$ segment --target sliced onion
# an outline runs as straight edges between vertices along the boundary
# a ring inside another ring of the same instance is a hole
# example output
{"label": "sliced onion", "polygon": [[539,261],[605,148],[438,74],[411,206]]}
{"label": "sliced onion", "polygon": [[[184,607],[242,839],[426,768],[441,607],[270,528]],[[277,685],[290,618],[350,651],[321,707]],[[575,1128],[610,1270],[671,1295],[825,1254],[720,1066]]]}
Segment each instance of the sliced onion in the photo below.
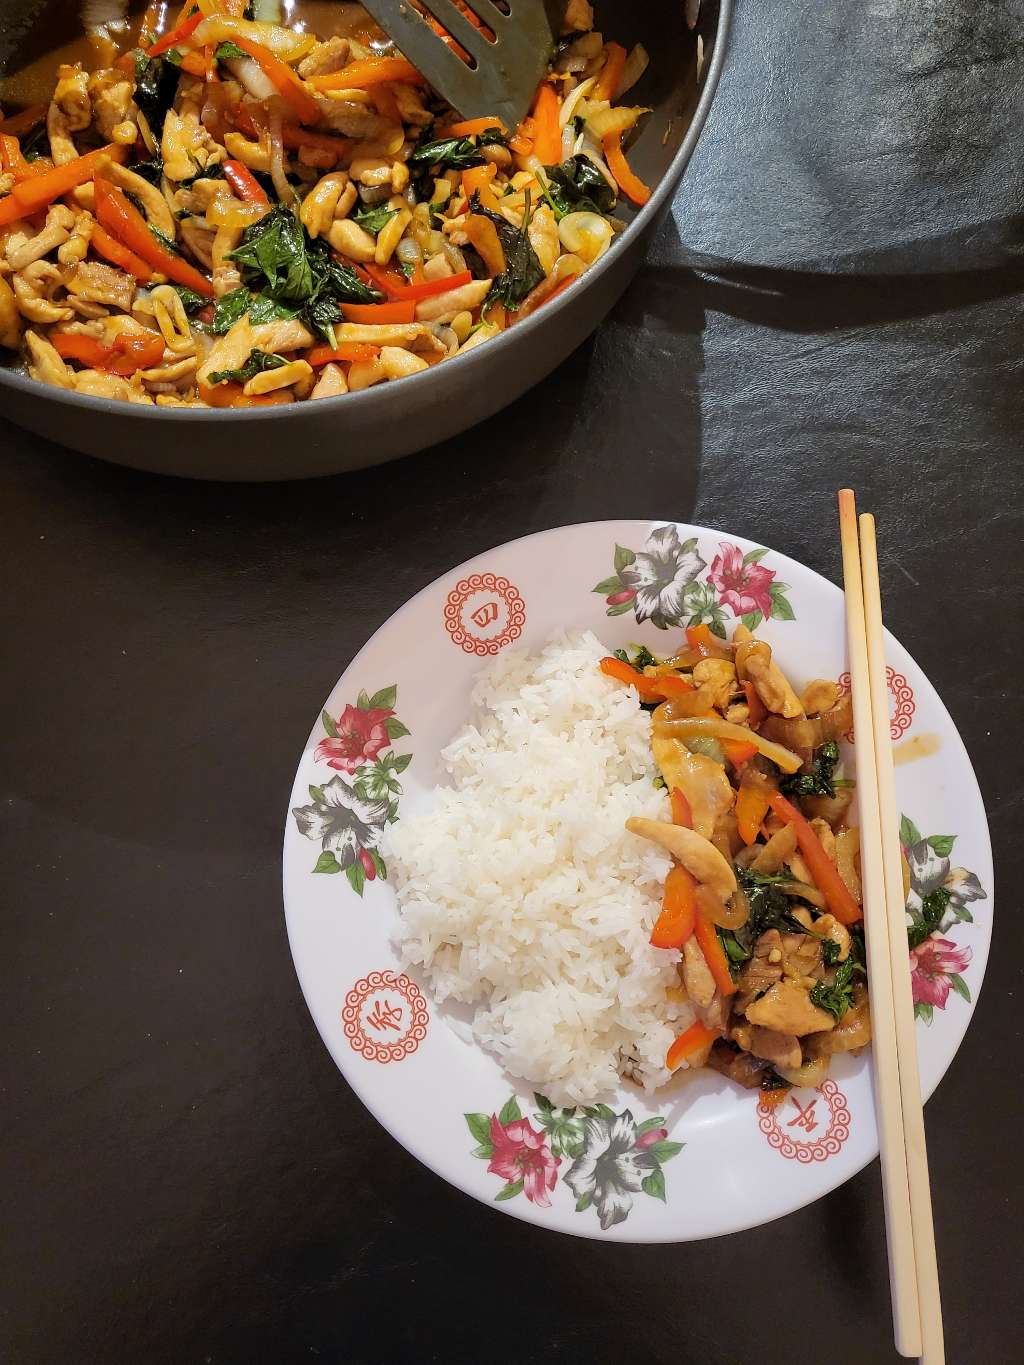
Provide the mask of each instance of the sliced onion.
{"label": "sliced onion", "polygon": [[638,43],[633,48],[626,61],[619,84],[615,92],[615,97],[620,98],[632,88],[642,76],[648,67],[650,59],[647,51],[642,44]]}
{"label": "sliced onion", "polygon": [[255,201],[244,202],[229,194],[217,195],[208,206],[205,214],[206,222],[212,226],[243,229],[260,220],[268,211],[267,205]]}
{"label": "sliced onion", "polygon": [[580,101],[585,98],[595,83],[597,77],[593,76],[580,83],[564,101],[559,114],[560,125],[564,128],[571,120]]}
{"label": "sliced onion", "polygon": [[256,99],[262,101],[274,98],[277,93],[276,88],[258,64],[252,58],[230,58],[225,64],[246,91]]}
{"label": "sliced onion", "polygon": [[587,114],[587,129],[599,143],[607,136],[617,133],[622,133],[632,128],[644,114],[651,112],[649,107],[619,107],[598,109]]}
{"label": "sliced onion", "polygon": [[297,61],[315,45],[315,36],[310,33],[302,33],[270,23],[255,22],[218,14],[204,19],[195,30],[190,41],[196,46],[214,45],[241,37],[268,49],[283,60],[291,62]]}
{"label": "sliced onion", "polygon": [[279,111],[271,111],[268,128],[270,148],[270,171],[275,190],[280,201],[284,204],[290,204],[295,197],[295,192],[287,180],[285,169],[282,129],[282,117]]}

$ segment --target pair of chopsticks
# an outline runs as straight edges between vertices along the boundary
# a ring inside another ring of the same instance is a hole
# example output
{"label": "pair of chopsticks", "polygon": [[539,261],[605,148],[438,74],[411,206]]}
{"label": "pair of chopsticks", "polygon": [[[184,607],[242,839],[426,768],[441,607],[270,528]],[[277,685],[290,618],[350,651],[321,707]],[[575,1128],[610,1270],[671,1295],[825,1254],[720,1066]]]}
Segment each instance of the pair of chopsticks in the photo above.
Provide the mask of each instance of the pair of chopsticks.
{"label": "pair of chopsticks", "polygon": [[936,1365],[944,1363],[943,1330],[908,955],[898,816],[893,769],[874,517],[867,513],[857,517],[854,491],[844,488],[838,494],[854,725],[864,913],[871,1007],[876,1099],[895,1340],[899,1354]]}

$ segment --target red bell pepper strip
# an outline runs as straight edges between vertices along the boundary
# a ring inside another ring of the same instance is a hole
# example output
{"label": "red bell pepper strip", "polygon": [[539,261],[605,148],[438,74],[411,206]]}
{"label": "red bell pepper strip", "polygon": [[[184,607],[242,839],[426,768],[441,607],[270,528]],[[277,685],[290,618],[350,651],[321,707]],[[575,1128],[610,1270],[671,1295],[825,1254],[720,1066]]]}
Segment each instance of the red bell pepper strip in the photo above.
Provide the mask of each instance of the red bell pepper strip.
{"label": "red bell pepper strip", "polygon": [[225,178],[237,196],[244,201],[269,206],[269,198],[249,169],[237,160],[227,160],[223,164]]}
{"label": "red bell pepper strip", "polygon": [[141,283],[150,283],[153,272],[148,263],[117,240],[100,223],[94,223],[89,242],[90,247],[106,260],[131,274]]}
{"label": "red bell pepper strip", "polygon": [[415,321],[416,302],[410,299],[378,304],[358,304],[342,303],[341,308],[344,316],[348,322],[371,325],[381,325],[410,323]]}
{"label": "red bell pepper strip", "polygon": [[181,257],[164,248],[150,230],[145,219],[120,190],[98,176],[96,182],[96,217],[109,232],[155,270],[209,298],[215,297],[212,282]]}
{"label": "red bell pepper strip", "polygon": [[147,57],[156,57],[189,38],[205,17],[197,7],[196,13],[187,18],[154,43],[146,52]]}
{"label": "red bell pepper strip", "polygon": [[0,201],[0,225],[28,216],[64,194],[93,179],[101,165],[108,159],[123,160],[127,154],[127,149],[117,144],[110,144],[94,151],[19,182],[8,197]]}
{"label": "red bell pepper strip", "polygon": [[808,821],[779,791],[770,794],[769,804],[777,816],[795,829],[798,845],[815,884],[824,897],[829,910],[842,924],[849,925],[861,919],[862,912]]}
{"label": "red bell pepper strip", "polygon": [[267,48],[237,34],[232,37],[232,41],[258,64],[278,92],[287,102],[302,123],[317,123],[320,119],[320,110],[315,99],[292,69]]}
{"label": "red bell pepper strip", "polygon": [[707,1047],[709,1043],[721,1035],[720,1030],[709,1028],[698,1019],[674,1041],[667,1051],[665,1065],[670,1070],[676,1070],[683,1061]]}
{"label": "red bell pepper strip", "polygon": [[694,932],[697,918],[696,896],[696,884],[690,873],[680,866],[674,866],[668,874],[665,884],[662,910],[654,926],[650,940],[653,946],[666,949],[679,949]]}
{"label": "red bell pepper strip", "polygon": [[124,377],[158,364],[163,357],[164,349],[163,338],[158,334],[119,333],[109,345],[93,337],[75,333],[54,332],[50,338],[59,355],[66,359],[72,359],[90,367]]}
{"label": "red bell pepper strip", "polygon": [[445,293],[470,283],[473,277],[469,270],[445,278],[419,283],[408,283],[394,271],[390,271],[385,268],[367,264],[365,269],[376,286],[387,294],[388,298],[394,300],[420,300]]}
{"label": "red bell pepper strip", "polygon": [[379,354],[380,347],[365,343],[342,343],[335,347],[326,344],[311,349],[304,357],[309,365],[315,368],[333,362],[351,363],[373,361]]}
{"label": "red bell pepper strip", "polygon": [[694,933],[719,992],[724,996],[733,995],[737,989],[737,984],[732,978],[726,956],[717,934],[716,927],[712,922],[698,915]]}
{"label": "red bell pepper strip", "polygon": [[688,799],[679,788],[673,788],[670,795],[672,819],[672,823],[687,828],[693,829],[692,809]]}

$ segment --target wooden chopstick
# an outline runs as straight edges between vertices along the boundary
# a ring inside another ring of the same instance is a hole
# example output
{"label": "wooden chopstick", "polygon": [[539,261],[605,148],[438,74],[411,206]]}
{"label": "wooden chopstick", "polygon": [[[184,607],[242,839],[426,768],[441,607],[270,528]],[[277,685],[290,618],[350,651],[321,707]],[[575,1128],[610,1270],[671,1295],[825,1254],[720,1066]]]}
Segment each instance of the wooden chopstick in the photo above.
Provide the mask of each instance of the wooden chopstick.
{"label": "wooden chopstick", "polygon": [[889,702],[885,662],[880,588],[874,518],[868,513],[859,517],[863,590],[876,779],[879,806],[892,994],[901,1094],[922,1343],[921,1359],[927,1365],[941,1365],[945,1358],[940,1295],[908,954],[901,854],[898,836],[899,820],[889,728]]}
{"label": "wooden chopstick", "polygon": [[853,707],[865,936],[871,1006],[875,1101],[880,1150],[895,1345],[901,1356],[919,1356],[922,1344],[914,1235],[892,981],[882,837],[882,814],[879,802],[861,560],[854,493],[846,488],[838,494],[846,608],[847,639]]}

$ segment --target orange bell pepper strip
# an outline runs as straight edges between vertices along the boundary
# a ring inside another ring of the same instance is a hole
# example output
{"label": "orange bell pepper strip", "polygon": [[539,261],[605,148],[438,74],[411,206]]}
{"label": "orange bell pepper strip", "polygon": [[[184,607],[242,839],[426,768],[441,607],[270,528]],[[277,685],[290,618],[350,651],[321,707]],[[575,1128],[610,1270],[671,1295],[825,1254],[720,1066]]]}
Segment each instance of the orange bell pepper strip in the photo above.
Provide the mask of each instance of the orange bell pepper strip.
{"label": "orange bell pepper strip", "polygon": [[537,303],[538,308],[550,303],[560,296],[573,284],[580,278],[580,273],[574,273],[561,280],[553,290]]}
{"label": "orange bell pepper strip", "polygon": [[636,688],[642,701],[660,700],[660,692],[653,690],[657,681],[641,673],[631,665],[613,656],[607,656],[600,661],[600,670],[608,676]]}
{"label": "orange bell pepper strip", "polygon": [[683,1061],[703,1050],[721,1034],[720,1030],[709,1028],[698,1019],[672,1043],[667,1052],[665,1063],[667,1069],[675,1071]]}
{"label": "orange bell pepper strip", "polygon": [[214,69],[214,63],[206,58],[204,54],[197,51],[191,51],[183,54],[179,65],[181,69],[192,75],[204,80],[209,79]]}
{"label": "orange bell pepper strip", "polygon": [[672,823],[687,828],[693,829],[692,809],[687,797],[679,788],[673,788],[670,795]]}
{"label": "orange bell pepper strip", "polygon": [[754,684],[748,681],[742,684],[748,707],[749,715],[748,722],[749,728],[756,728],[763,720],[767,714],[767,710],[755,688]]}
{"label": "orange bell pepper strip", "polygon": [[606,61],[592,90],[590,98],[596,101],[614,101],[626,65],[627,53],[623,46],[615,42],[609,42],[605,47]]}
{"label": "orange bell pepper strip", "polygon": [[29,131],[45,120],[48,110],[48,106],[45,102],[31,106],[13,114],[0,119],[0,133],[7,135],[18,137]]}
{"label": "orange bell pepper strip", "polygon": [[424,84],[424,77],[405,57],[378,57],[354,61],[338,71],[321,76],[313,76],[309,83],[319,91],[328,91],[334,89],[367,89],[378,84],[393,82]]}
{"label": "orange bell pepper strip", "polygon": [[342,343],[335,347],[325,344],[309,350],[304,357],[308,364],[315,368],[334,362],[353,363],[372,361],[379,355],[380,347],[365,343]]}
{"label": "orange bell pepper strip", "polygon": [[498,200],[491,184],[496,174],[497,167],[492,164],[486,164],[463,170],[461,178],[462,189],[467,201],[471,201],[475,192],[483,205],[492,210],[497,210]]}
{"label": "orange bell pepper strip", "polygon": [[381,266],[371,262],[364,264],[361,268],[372,284],[390,299],[397,299],[401,297],[400,290],[405,287],[407,282],[404,276],[397,270],[389,266]]}
{"label": "orange bell pepper strip", "polygon": [[755,842],[769,807],[768,793],[753,785],[740,786],[736,801],[735,809],[738,833],[748,847]]}
{"label": "orange bell pepper strip", "polygon": [[666,699],[678,698],[685,695],[694,694],[697,690],[693,685],[682,678],[672,674],[663,674],[649,680],[654,687],[655,683]]}
{"label": "orange bell pepper strip", "polygon": [[561,163],[562,132],[559,121],[559,101],[553,87],[545,81],[539,86],[532,111],[532,116],[536,125],[533,152],[544,166]]}
{"label": "orange bell pepper strip", "polygon": [[662,909],[652,931],[650,941],[653,946],[666,949],[679,949],[694,932],[697,915],[695,891],[696,883],[689,872],[677,865],[670,870],[666,879],[663,897]]}
{"label": "orange bell pepper strip", "polygon": [[123,160],[127,154],[127,148],[116,144],[110,144],[94,151],[19,182],[9,196],[0,202],[0,225],[28,216],[64,194],[93,179],[101,165],[108,159]]}
{"label": "orange bell pepper strip", "polygon": [[235,160],[226,160],[223,165],[225,178],[236,195],[245,202],[255,202],[269,207],[269,199],[262,187],[245,165]]}
{"label": "orange bell pepper strip", "polygon": [[443,137],[453,137],[458,138],[478,135],[491,129],[497,129],[504,135],[506,131],[505,126],[500,119],[494,116],[486,116],[479,118],[461,121],[448,126],[443,133]]}
{"label": "orange bell pepper strip", "polygon": [[411,323],[415,320],[416,300],[401,300],[376,304],[359,304],[341,303],[343,316],[350,322],[370,325]]}
{"label": "orange bell pepper strip", "polygon": [[135,279],[142,283],[150,282],[153,272],[149,264],[111,235],[99,222],[93,224],[93,229],[89,239],[89,245],[96,253],[111,263],[133,275]]}
{"label": "orange bell pepper strip", "polygon": [[291,398],[287,390],[272,391],[262,395],[245,395],[241,384],[226,382],[215,386],[199,385],[198,392],[200,399],[208,406],[218,408],[246,408],[272,406],[290,402]]}
{"label": "orange bell pepper strip", "polygon": [[638,178],[629,166],[621,147],[622,133],[612,133],[603,139],[603,146],[607,163],[622,193],[635,204],[640,205],[646,204],[651,195],[651,188]]}
{"label": "orange bell pepper strip", "polygon": [[714,657],[716,653],[712,640],[712,634],[708,624],[705,623],[686,628],[686,637],[690,650],[695,653],[701,658],[707,658]]}
{"label": "orange bell pepper strip", "polygon": [[712,922],[698,915],[694,931],[694,935],[699,945],[719,991],[723,996],[733,995],[737,989],[737,983],[733,981],[725,953],[717,934],[716,927]]}
{"label": "orange bell pepper strip", "polygon": [[[306,147],[332,153],[337,161],[350,152],[353,145],[352,140],[341,137],[314,131],[292,122],[284,122],[282,126],[282,142],[286,148],[294,150]],[[250,137],[257,138],[259,134],[251,115],[245,104],[241,104],[230,114],[236,126]]]}
{"label": "orange bell pepper strip", "polygon": [[186,18],[153,44],[146,52],[147,57],[157,57],[189,38],[205,17],[197,6],[196,13]]}
{"label": "orange bell pepper strip", "polygon": [[466,219],[464,230],[471,244],[478,252],[489,274],[495,278],[505,272],[506,264],[504,252],[494,224],[481,214],[471,214]]}
{"label": "orange bell pepper strip", "polygon": [[152,267],[174,281],[190,288],[208,298],[214,297],[213,283],[184,259],[163,247],[150,230],[145,219],[122,192],[101,177],[96,178],[96,218],[119,241]]}
{"label": "orange bell pepper strip", "polygon": [[320,119],[320,110],[313,96],[291,68],[267,48],[242,36],[235,34],[230,40],[257,63],[279,93],[289,105],[301,123],[317,123]]}
{"label": "orange bell pepper strip", "polygon": [[737,768],[759,753],[757,745],[749,742],[725,739],[720,741],[730,762]]}
{"label": "orange bell pepper strip", "polygon": [[862,912],[808,821],[780,792],[776,791],[768,797],[771,808],[779,818],[794,827],[799,848],[814,882],[823,895],[829,910],[842,924],[849,925],[861,919]]}
{"label": "orange bell pepper strip", "polygon": [[109,345],[84,334],[56,332],[49,337],[61,358],[76,360],[90,367],[124,377],[159,363],[164,353],[164,343],[161,334],[119,333]]}

